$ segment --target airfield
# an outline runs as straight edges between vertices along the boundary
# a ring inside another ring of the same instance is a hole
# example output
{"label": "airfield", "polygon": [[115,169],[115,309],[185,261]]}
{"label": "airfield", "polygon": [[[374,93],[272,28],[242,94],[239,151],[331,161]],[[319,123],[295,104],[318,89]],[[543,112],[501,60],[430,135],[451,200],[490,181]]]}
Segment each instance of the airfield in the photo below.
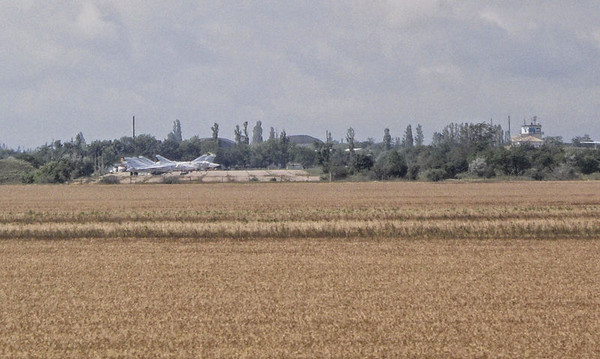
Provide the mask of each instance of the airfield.
{"label": "airfield", "polygon": [[195,171],[183,174],[179,172],[166,173],[161,175],[141,174],[137,176],[132,176],[127,172],[122,172],[110,175],[119,177],[121,184],[150,183],[162,183],[175,180],[182,183],[188,182],[197,183],[234,183],[257,182],[319,182],[321,177],[309,174],[306,170],[294,170],[278,169],[276,170],[221,170]]}

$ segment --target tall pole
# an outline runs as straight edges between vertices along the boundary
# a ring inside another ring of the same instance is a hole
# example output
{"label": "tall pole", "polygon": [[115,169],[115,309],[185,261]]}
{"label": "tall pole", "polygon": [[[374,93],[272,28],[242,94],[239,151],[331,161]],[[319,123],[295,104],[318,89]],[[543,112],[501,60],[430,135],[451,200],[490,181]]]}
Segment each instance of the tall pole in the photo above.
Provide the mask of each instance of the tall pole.
{"label": "tall pole", "polygon": [[133,116],[133,138],[134,140],[136,135],[135,132],[135,116]]}

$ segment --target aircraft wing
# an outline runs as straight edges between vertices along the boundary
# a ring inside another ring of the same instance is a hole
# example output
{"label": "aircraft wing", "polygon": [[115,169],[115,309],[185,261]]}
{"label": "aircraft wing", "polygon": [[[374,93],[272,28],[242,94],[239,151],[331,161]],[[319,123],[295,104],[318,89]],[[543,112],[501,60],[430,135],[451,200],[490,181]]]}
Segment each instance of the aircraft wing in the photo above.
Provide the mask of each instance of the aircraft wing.
{"label": "aircraft wing", "polygon": [[190,162],[194,163],[198,163],[202,162],[206,160],[207,155],[203,155],[197,158]]}
{"label": "aircraft wing", "polygon": [[[170,171],[175,167],[173,164],[164,164],[153,162],[147,159],[145,160],[135,157],[125,157],[125,161],[127,164],[127,170],[131,172],[159,173],[162,173]],[[152,162],[148,165],[147,161]]]}
{"label": "aircraft wing", "polygon": [[127,168],[135,170],[147,167],[147,164],[144,163],[139,159],[135,157],[125,157],[124,159],[127,165]]}

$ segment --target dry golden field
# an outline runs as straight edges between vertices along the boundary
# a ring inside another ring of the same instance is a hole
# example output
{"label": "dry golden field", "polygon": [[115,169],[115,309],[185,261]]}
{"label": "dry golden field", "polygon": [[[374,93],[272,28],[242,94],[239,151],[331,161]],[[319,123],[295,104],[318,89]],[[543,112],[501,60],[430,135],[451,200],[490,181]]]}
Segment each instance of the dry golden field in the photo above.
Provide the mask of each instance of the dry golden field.
{"label": "dry golden field", "polygon": [[512,183],[310,183],[176,185],[0,186],[0,357],[527,357],[600,357],[600,182],[516,182]]}

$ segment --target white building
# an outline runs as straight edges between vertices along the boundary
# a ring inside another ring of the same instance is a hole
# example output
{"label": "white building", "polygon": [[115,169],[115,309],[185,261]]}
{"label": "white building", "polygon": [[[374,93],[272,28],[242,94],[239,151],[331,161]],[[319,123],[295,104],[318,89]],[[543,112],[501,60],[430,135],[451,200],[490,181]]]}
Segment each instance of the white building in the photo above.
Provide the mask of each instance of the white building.
{"label": "white building", "polygon": [[531,124],[524,123],[521,128],[521,133],[511,139],[512,145],[516,146],[525,145],[530,145],[536,147],[540,147],[544,143],[543,139],[543,135],[541,123],[538,122],[535,115],[530,123]]}

